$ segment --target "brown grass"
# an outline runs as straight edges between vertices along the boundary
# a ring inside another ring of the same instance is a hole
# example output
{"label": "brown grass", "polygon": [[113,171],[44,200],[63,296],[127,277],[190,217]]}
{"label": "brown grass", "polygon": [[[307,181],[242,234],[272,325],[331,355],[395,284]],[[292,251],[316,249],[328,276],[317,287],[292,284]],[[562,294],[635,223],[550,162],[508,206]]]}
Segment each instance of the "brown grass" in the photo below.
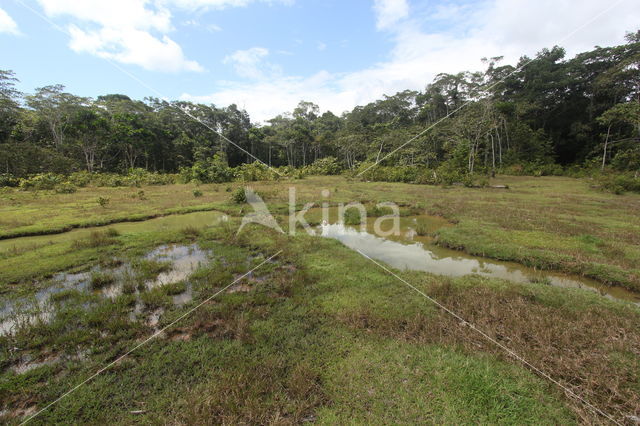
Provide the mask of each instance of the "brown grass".
{"label": "brown grass", "polygon": [[[505,345],[585,399],[622,422],[629,421],[629,416],[640,416],[640,315],[632,311],[613,316],[610,310],[599,307],[589,307],[583,310],[551,307],[541,303],[532,295],[524,295],[514,291],[498,291],[485,287],[455,288],[445,283],[429,289],[428,294],[501,343]],[[342,321],[352,327],[422,344],[438,344],[458,347],[469,353],[480,351],[490,353],[508,362],[519,363],[467,325],[440,310],[436,315],[419,314],[401,321],[386,319],[364,308],[344,315]],[[604,421],[579,402],[571,401],[571,405],[583,422],[598,423]]]}
{"label": "brown grass", "polygon": [[284,425],[299,424],[313,419],[312,411],[326,400],[321,390],[320,377],[317,371],[304,361],[292,366],[287,365],[285,361],[279,358],[272,358],[265,360],[247,361],[247,368],[240,374],[227,375],[195,389],[180,401],[181,410],[177,411],[175,424],[213,424],[218,425],[255,424],[269,424]]}

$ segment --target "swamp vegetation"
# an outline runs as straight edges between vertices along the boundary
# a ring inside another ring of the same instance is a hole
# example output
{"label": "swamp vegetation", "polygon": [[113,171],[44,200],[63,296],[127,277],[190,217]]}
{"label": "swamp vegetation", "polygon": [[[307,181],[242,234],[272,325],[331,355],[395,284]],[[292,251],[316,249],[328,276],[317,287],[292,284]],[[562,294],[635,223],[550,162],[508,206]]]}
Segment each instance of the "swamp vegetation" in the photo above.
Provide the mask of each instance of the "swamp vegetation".
{"label": "swamp vegetation", "polygon": [[[320,236],[337,229],[339,235],[363,236],[355,218],[352,227],[323,222],[315,208],[306,217],[318,235],[282,234],[259,225],[249,225],[237,234],[240,219],[251,207],[234,199],[240,183],[143,186],[144,200],[137,196],[139,188],[84,187],[73,193],[11,191],[0,194],[0,252],[3,301],[1,347],[0,414],[5,422],[20,422],[159,330],[163,331],[155,338],[32,420],[35,424],[52,422],[291,423],[405,422],[600,423],[606,420],[435,306],[342,242]],[[387,213],[374,205],[391,199],[399,204],[403,236],[385,241],[443,259],[478,262],[476,273],[460,276],[389,262],[400,276],[551,375],[563,385],[623,423],[633,423],[640,410],[640,343],[639,272],[640,198],[635,194],[616,195],[592,188],[589,181],[571,178],[497,176],[490,185],[509,185],[509,190],[365,182],[338,176],[318,176],[297,180],[252,182],[284,229],[288,231],[288,186],[296,187],[297,205],[362,201],[373,218]],[[164,331],[164,327],[231,283],[231,287]],[[495,276],[489,264],[523,274],[524,280]],[[583,282],[585,288],[552,285],[554,276]],[[97,196],[110,199],[107,205],[96,203]],[[317,188],[330,188],[328,197]],[[400,259],[411,259],[403,250]]]}

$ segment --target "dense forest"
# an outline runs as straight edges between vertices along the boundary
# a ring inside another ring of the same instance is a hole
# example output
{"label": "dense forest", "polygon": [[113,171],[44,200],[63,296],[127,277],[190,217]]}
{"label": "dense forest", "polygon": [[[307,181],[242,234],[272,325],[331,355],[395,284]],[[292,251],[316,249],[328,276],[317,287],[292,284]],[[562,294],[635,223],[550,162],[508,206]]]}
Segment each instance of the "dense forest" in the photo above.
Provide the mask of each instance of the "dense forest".
{"label": "dense forest", "polygon": [[[122,173],[134,168],[170,173],[222,163],[233,167],[259,159],[272,166],[304,167],[326,157],[338,168],[356,170],[384,158],[383,166],[405,166],[429,170],[445,167],[467,173],[494,173],[509,169],[531,171],[576,166],[594,169],[609,168],[637,173],[640,168],[640,31],[627,35],[625,44],[613,47],[598,47],[568,60],[562,48],[544,49],[533,58],[522,57],[516,65],[502,65],[500,57],[484,59],[485,71],[440,74],[422,91],[407,90],[339,115],[329,112],[321,113],[318,105],[303,101],[290,113],[279,115],[263,125],[253,125],[248,114],[234,105],[223,107],[149,98],[139,101],[120,94],[111,94],[92,99],[69,94],[61,84],[36,89],[34,94],[22,94],[15,89],[17,78],[12,71],[0,71],[0,172],[7,176],[22,177],[45,172],[66,173],[77,171]],[[395,154],[395,149],[413,138],[412,142]]]}

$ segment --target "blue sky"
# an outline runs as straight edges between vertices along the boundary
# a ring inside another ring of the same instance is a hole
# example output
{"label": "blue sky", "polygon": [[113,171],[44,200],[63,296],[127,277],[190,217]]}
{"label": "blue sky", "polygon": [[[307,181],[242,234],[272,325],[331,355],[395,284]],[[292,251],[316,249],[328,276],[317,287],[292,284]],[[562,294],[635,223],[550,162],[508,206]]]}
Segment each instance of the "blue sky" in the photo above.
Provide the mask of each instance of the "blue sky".
{"label": "blue sky", "polygon": [[621,44],[625,31],[636,30],[640,21],[640,2],[630,0],[611,1],[583,0],[578,10],[573,0],[445,0],[423,1],[401,0],[0,0],[0,69],[12,69],[21,81],[19,88],[26,93],[46,84],[62,83],[74,94],[89,96],[121,92],[137,99],[160,93],[169,99],[186,99],[224,106],[233,102],[247,109],[256,122],[292,109],[299,100],[309,100],[337,113],[400,90],[423,88],[436,73],[481,68],[481,57],[502,55],[512,64],[522,53],[531,55],[543,48],[560,43],[572,54],[599,45]]}

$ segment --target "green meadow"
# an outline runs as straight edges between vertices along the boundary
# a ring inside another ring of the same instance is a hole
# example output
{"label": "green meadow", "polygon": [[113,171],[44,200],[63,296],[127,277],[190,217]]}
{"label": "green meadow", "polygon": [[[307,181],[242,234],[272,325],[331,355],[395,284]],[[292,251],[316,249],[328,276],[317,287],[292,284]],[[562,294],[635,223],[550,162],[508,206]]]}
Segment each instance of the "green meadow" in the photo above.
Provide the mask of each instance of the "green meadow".
{"label": "green meadow", "polygon": [[[0,337],[0,396],[2,421],[19,424],[157,332],[157,336],[31,420],[32,424],[101,422],[193,424],[398,423],[603,423],[608,420],[477,333],[476,327],[618,421],[629,422],[640,409],[640,309],[633,303],[608,299],[594,292],[539,283],[519,283],[478,275],[453,277],[415,271],[394,270],[407,284],[338,241],[297,232],[293,237],[253,223],[237,233],[242,217],[252,208],[231,198],[241,184],[147,186],[140,188],[83,188],[74,193],[6,191],[0,195],[0,289],[5,300],[31,307],[29,319],[3,311],[15,327]],[[297,208],[309,203],[336,205],[357,200],[369,206],[390,200],[400,205],[403,213],[437,216],[449,223],[431,235],[431,244],[490,259],[512,261],[532,268],[589,277],[605,286],[640,291],[640,195],[613,195],[593,189],[587,180],[552,177],[498,177],[490,183],[510,189],[449,187],[359,181],[325,176],[278,182],[253,182],[250,186],[261,195],[286,232],[290,187],[295,187]],[[147,285],[170,275],[170,263],[148,255],[157,247],[198,247],[207,258],[189,274],[165,285]],[[62,278],[85,274],[86,288],[66,286],[51,294],[46,308],[38,304],[39,296]],[[438,308],[425,295],[454,311],[467,321],[462,322]],[[106,298],[102,289],[119,285],[117,294]],[[175,302],[188,289],[189,298]]]}

